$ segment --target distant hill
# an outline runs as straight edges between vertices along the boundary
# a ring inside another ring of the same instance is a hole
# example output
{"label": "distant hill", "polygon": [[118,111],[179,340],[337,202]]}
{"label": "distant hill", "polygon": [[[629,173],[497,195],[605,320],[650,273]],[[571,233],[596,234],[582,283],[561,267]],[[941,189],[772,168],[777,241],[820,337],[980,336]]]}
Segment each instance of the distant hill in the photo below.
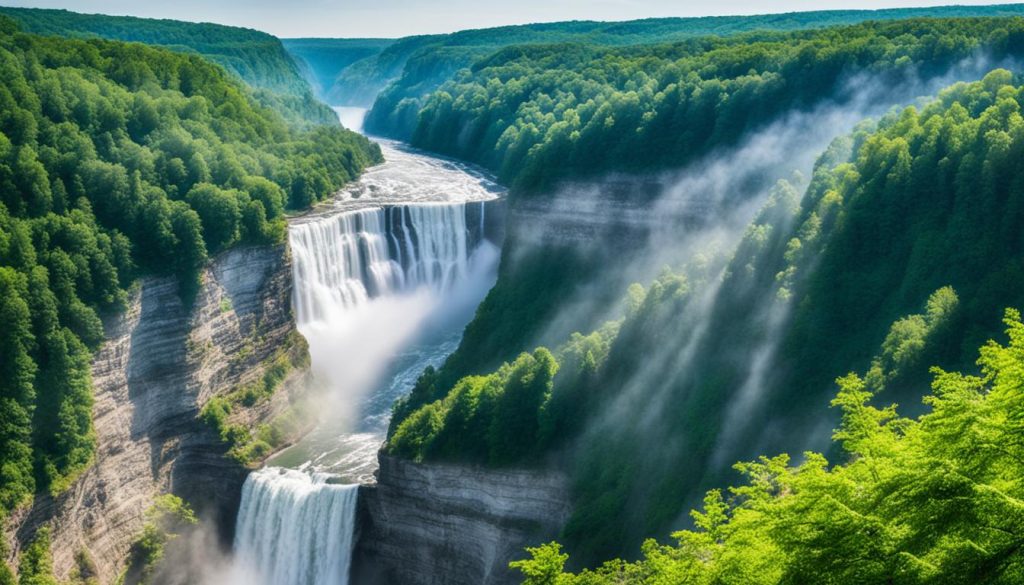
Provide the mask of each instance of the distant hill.
{"label": "distant hill", "polygon": [[251,87],[260,103],[278,110],[293,122],[332,123],[337,119],[330,109],[316,100],[309,85],[300,73],[299,67],[276,37],[256,30],[205,23],[94,14],[82,14],[64,10],[0,7],[0,13],[14,19],[23,31],[36,34],[78,38],[100,38],[143,43],[164,47],[180,52],[198,53],[235,74]]}
{"label": "distant hill", "polygon": [[[523,25],[461,31],[452,34],[415,36],[399,39],[378,53],[352,63],[337,67],[338,74],[335,85],[324,93],[330,103],[337,105],[371,105],[376,95],[393,81],[410,74],[416,83],[401,83],[431,89],[437,84],[421,84],[423,74],[428,71],[432,77],[447,76],[502,47],[513,45],[573,42],[588,44],[620,46],[672,42],[711,35],[724,36],[753,31],[793,31],[859,23],[871,20],[889,20],[925,17],[1024,16],[1024,4],[982,6],[957,6],[871,10],[846,10],[799,12],[750,16],[730,16],[646,19],[618,22],[574,21]],[[412,60],[413,66],[405,67]]]}

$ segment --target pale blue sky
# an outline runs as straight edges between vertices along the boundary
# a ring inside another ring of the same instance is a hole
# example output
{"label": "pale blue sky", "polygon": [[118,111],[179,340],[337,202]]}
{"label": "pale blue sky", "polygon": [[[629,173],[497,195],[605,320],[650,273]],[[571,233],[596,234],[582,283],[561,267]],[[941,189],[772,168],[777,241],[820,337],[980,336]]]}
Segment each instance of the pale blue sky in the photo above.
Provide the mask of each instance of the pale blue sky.
{"label": "pale blue sky", "polygon": [[1,5],[70,9],[75,11],[211,22],[254,28],[283,37],[393,37],[513,24],[581,19],[594,20],[624,20],[650,17],[749,14],[830,9],[861,8],[869,9],[913,6],[1006,4],[1014,2],[958,0],[931,2],[923,0],[778,0],[771,2],[748,0],[506,0],[499,2],[480,0],[114,0],[0,0]]}

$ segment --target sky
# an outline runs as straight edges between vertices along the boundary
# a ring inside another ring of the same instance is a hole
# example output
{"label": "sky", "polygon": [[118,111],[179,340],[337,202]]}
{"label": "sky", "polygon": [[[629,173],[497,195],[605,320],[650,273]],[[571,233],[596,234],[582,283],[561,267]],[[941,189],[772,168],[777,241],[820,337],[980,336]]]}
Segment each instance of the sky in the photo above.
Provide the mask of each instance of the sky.
{"label": "sky", "polygon": [[0,5],[66,9],[84,12],[210,22],[257,29],[282,37],[395,37],[515,24],[572,20],[626,20],[651,17],[749,14],[832,9],[870,9],[914,6],[1008,4],[997,0],[951,0],[932,2],[925,0],[758,0],[503,0],[499,2],[484,0],[171,0],[0,0]]}

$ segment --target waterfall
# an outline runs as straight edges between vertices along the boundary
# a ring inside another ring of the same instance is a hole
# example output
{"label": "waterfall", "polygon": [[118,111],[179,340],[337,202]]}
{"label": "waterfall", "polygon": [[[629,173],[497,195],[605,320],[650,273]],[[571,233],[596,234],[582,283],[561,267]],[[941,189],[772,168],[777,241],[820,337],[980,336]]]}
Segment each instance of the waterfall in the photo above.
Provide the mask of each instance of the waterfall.
{"label": "waterfall", "polygon": [[328,475],[276,468],[265,468],[250,474],[244,485],[234,545],[237,557],[260,576],[262,585],[347,585],[353,545],[357,485],[331,485]]}
{"label": "waterfall", "polygon": [[[361,390],[414,332],[416,325],[442,304],[456,304],[488,271],[480,268],[496,261],[496,247],[485,242],[484,202],[404,203],[301,218],[288,227],[293,266],[294,304],[297,324],[309,342],[315,374],[321,375],[336,395],[334,404],[325,399],[321,407],[333,413],[342,408],[336,401],[339,395],[350,409]],[[359,480],[348,471],[329,466],[304,465],[300,470],[270,467],[251,473],[244,484],[233,547],[239,564],[253,573],[258,585],[346,585],[353,546],[358,486],[335,484],[336,479]],[[374,453],[382,438],[382,431],[351,435],[352,443],[369,445],[356,453]],[[343,475],[319,473],[325,468]],[[425,288],[429,302],[422,299]]]}
{"label": "waterfall", "polygon": [[[293,224],[288,231],[293,256],[294,294],[297,320],[300,325],[328,320],[339,311],[343,312],[374,298],[428,286],[443,294],[465,277],[473,244],[467,225],[467,205],[463,203],[405,205],[350,211]],[[475,240],[483,239],[483,204],[480,204],[481,229]]]}

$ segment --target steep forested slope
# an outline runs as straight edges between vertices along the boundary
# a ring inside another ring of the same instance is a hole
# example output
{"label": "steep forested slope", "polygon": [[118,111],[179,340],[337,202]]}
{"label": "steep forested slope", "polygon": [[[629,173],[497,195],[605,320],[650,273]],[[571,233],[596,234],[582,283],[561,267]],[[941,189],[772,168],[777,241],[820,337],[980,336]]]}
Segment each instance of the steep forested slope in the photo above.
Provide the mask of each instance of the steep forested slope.
{"label": "steep forested slope", "polygon": [[1007,343],[990,342],[981,348],[979,361],[981,376],[935,370],[931,393],[924,400],[931,412],[916,419],[898,416],[895,407],[878,408],[869,404],[875,391],[854,373],[839,380],[839,392],[831,404],[841,410],[842,421],[832,437],[843,448],[842,464],[832,466],[822,454],[808,454],[795,466],[786,454],[736,466],[746,481],[728,490],[713,490],[707,493],[702,510],[691,512],[695,528],[675,533],[676,546],[663,546],[652,540],[643,546],[643,560],[633,563],[611,560],[598,569],[574,575],[563,573],[567,558],[556,543],[530,549],[531,559],[512,563],[532,585],[588,585],[634,583],[715,583],[767,585],[785,583],[871,584],[876,583],[1017,583],[1024,579],[1024,536],[1020,535],[1022,454],[1019,440],[1021,407],[1024,396],[1024,327],[1016,310],[1006,311]]}
{"label": "steep forested slope", "polygon": [[811,106],[825,99],[847,100],[862,87],[847,85],[852,75],[869,72],[875,83],[892,86],[908,76],[933,77],[980,51],[993,62],[1021,51],[1024,27],[1019,20],[960,19],[956,20],[917,20],[867,24],[811,32],[741,35],[723,39],[707,38],[673,45],[619,49],[566,45],[508,48],[480,61],[424,101],[390,102],[392,89],[381,96],[367,122],[370,129],[407,136],[418,146],[477,162],[497,171],[502,179],[522,188],[548,187],[555,180],[621,171],[632,172],[656,170],[680,165],[715,148],[730,145],[747,132],[773,122],[780,114]]}
{"label": "steep forested slope", "polygon": [[[643,173],[681,167],[733,145],[788,113],[812,110],[818,104],[869,99],[880,102],[890,98],[886,91],[899,86],[915,87],[921,78],[940,76],[965,60],[986,64],[1024,55],[1024,20],[1015,18],[902,21],[782,35],[776,39],[746,44],[752,37],[697,41],[688,45],[648,47],[621,54],[605,49],[579,48],[572,50],[554,48],[510,49],[510,61],[495,58],[465,83],[448,84],[453,93],[438,92],[420,114],[420,140],[439,149],[501,167],[506,180],[521,186],[513,195],[521,198],[532,191],[539,199],[559,192],[551,184],[557,179],[572,179],[622,171]],[[553,249],[549,246],[522,262],[503,262],[498,284],[480,308],[461,345],[441,373],[441,385],[449,388],[459,376],[488,370],[524,351],[574,287],[605,260],[582,258],[573,249]]]}
{"label": "steep forested slope", "polygon": [[0,13],[16,20],[25,32],[75,38],[101,38],[158,45],[177,51],[201,54],[236,75],[252,88],[260,103],[277,109],[292,121],[310,123],[334,123],[337,119],[331,110],[316,100],[296,64],[276,37],[254,30],[213,24],[77,13],[64,10],[32,9],[0,7]]}
{"label": "steep forested slope", "polygon": [[623,318],[588,336],[577,336],[552,353],[542,349],[523,355],[489,376],[464,378],[453,387],[431,370],[424,374],[410,398],[398,405],[387,449],[410,458],[471,461],[491,465],[537,463],[563,451],[576,477],[577,511],[564,537],[588,560],[601,559],[675,523],[701,489],[719,485],[737,459],[820,445],[830,425],[826,409],[835,378],[853,370],[865,372],[866,389],[914,407],[927,385],[927,365],[971,370],[975,347],[998,332],[1003,307],[1024,307],[1024,240],[1019,229],[1024,221],[1024,177],[1015,166],[1024,149],[1023,91],[1008,71],[998,70],[976,83],[955,85],[923,109],[907,108],[836,142],[820,160],[802,200],[788,184],[778,186],[729,259],[696,258],[676,274],[666,273],[645,291],[632,290]]}
{"label": "steep forested slope", "polygon": [[761,15],[688,18],[662,18],[617,22],[578,21],[535,24],[462,31],[446,35],[427,35],[401,39],[378,55],[358,62],[342,71],[330,96],[340,104],[371,105],[375,95],[396,79],[380,108],[387,110],[394,109],[402,99],[416,99],[435,88],[457,71],[503,47],[514,45],[561,43],[568,42],[607,46],[617,46],[680,41],[709,35],[726,36],[753,31],[779,31],[800,30],[850,24],[871,20],[886,20],[922,17],[1006,16],[1021,15],[1024,7],[1017,5],[1004,6],[912,8],[908,9],[819,11]]}
{"label": "steep forested slope", "polygon": [[11,19],[0,18],[0,333],[0,517],[39,490],[61,491],[92,461],[90,355],[105,336],[99,314],[120,309],[134,278],[141,274],[175,274],[188,298],[208,257],[238,243],[280,243],[285,233],[284,208],[302,208],[326,196],[380,158],[378,147],[337,125],[295,130],[276,112],[256,104],[240,83],[204,58],[141,45],[101,40],[71,40],[20,33]]}

